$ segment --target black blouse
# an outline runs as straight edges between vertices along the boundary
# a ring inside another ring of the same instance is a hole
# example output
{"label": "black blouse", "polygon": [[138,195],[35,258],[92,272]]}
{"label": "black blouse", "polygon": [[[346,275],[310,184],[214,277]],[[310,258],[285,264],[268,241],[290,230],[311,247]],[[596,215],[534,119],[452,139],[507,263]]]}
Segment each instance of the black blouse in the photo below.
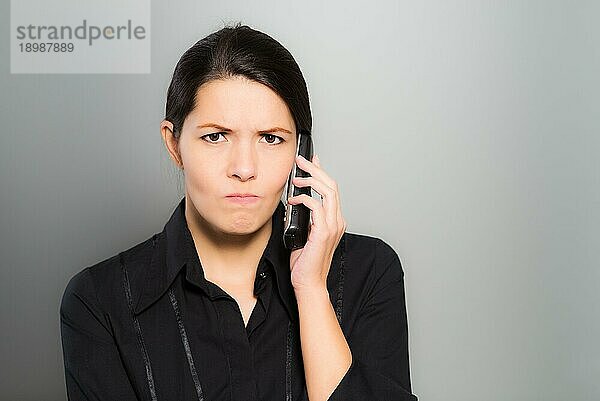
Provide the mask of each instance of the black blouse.
{"label": "black blouse", "polygon": [[[185,200],[184,196],[161,232],[123,252],[80,271],[71,278],[64,292],[60,309],[61,330],[66,386],[69,400],[127,401],[132,400],[209,401],[226,400],[233,401],[308,400],[300,345],[298,311],[293,287],[290,280],[289,251],[283,245],[283,219],[285,208],[281,200],[273,216],[272,234],[257,267],[254,292],[258,299],[246,326],[235,299],[214,283],[206,280],[185,217]],[[375,401],[418,400],[411,392],[408,352],[408,332],[402,267],[397,253],[380,238],[345,232],[335,252],[326,283],[331,301],[353,356],[352,364],[330,397],[330,401]]]}

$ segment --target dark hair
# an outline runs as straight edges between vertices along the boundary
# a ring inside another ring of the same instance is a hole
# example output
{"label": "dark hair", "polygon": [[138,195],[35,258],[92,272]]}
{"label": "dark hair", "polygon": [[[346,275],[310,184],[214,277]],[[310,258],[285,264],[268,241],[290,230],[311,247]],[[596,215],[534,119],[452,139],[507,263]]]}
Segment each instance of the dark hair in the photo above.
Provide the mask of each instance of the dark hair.
{"label": "dark hair", "polygon": [[179,138],[185,118],[195,107],[197,90],[203,84],[216,79],[224,79],[236,76],[242,76],[267,86],[279,95],[286,103],[294,120],[297,134],[301,129],[312,131],[312,119],[306,83],[299,67],[290,52],[269,35],[237,22],[234,26],[226,26],[198,41],[184,53],[176,65],[167,94],[165,119],[172,123],[175,138]]}

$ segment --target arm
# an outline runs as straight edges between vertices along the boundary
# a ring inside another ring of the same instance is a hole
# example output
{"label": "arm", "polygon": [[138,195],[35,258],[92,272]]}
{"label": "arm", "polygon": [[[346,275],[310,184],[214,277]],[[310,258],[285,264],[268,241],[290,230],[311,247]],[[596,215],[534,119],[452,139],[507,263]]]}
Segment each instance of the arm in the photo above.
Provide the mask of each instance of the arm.
{"label": "arm", "polygon": [[296,292],[299,313],[301,345],[306,381],[307,391],[310,401],[325,401],[350,367],[352,360],[351,352],[336,317],[335,312],[330,301],[327,288],[319,288],[309,293],[305,292]]}
{"label": "arm", "polygon": [[[339,336],[340,330],[331,305],[327,308],[319,302],[313,302],[318,297],[313,297],[310,304],[299,301],[299,310],[304,309],[301,315],[309,315],[308,308],[316,314],[308,324],[308,316],[301,317],[301,338],[303,323],[309,344],[304,345],[305,337],[302,338],[302,348],[310,351],[305,360],[305,369],[311,373],[307,375],[307,389],[311,379],[313,383],[320,383],[321,389],[315,400],[309,391],[309,400],[345,401],[402,401],[416,401],[417,397],[411,393],[408,346],[408,328],[406,311],[403,272],[399,258],[395,251],[381,240],[377,244],[377,279],[365,306],[361,311],[350,336],[351,352],[351,363],[349,369],[340,375],[342,368],[348,360],[345,350],[346,340],[342,342]],[[330,398],[323,398],[326,389],[333,389],[328,393]],[[331,385],[336,377],[342,377],[336,385]],[[323,320],[320,324],[317,319]]]}
{"label": "arm", "polygon": [[69,400],[74,401],[86,400],[103,401],[110,401],[114,400],[131,401],[138,400],[123,366],[117,348],[110,330],[99,307],[90,275],[89,269],[85,269],[74,276],[69,282],[63,294],[60,309],[60,320],[67,395]]}

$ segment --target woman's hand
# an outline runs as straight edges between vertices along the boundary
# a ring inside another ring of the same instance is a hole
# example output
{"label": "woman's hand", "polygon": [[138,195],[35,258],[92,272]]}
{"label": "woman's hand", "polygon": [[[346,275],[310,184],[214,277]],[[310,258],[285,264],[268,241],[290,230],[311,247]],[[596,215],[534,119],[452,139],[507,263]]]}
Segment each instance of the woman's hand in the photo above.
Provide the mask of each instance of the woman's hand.
{"label": "woman's hand", "polygon": [[303,248],[293,250],[290,257],[291,281],[296,293],[300,291],[309,292],[317,290],[327,289],[327,278],[334,252],[347,226],[342,214],[337,183],[321,168],[318,156],[314,155],[311,162],[301,156],[297,156],[296,161],[299,168],[309,173],[312,177],[293,177],[293,184],[299,187],[309,186],[321,195],[322,203],[306,194],[302,194],[288,198],[288,203],[293,204],[302,203],[311,210],[311,221],[307,242]]}

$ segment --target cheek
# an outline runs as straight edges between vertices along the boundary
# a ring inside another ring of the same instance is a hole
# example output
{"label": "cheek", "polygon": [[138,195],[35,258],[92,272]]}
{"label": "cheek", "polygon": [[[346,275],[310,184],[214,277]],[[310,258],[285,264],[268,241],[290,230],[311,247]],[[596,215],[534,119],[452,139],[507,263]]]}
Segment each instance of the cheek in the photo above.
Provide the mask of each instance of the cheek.
{"label": "cheek", "polygon": [[277,160],[276,165],[272,165],[267,168],[267,172],[270,176],[270,181],[277,184],[278,187],[282,187],[286,184],[294,163],[293,154],[291,157],[287,155]]}
{"label": "cheek", "polygon": [[218,166],[217,161],[205,156],[193,155],[188,155],[185,159],[185,168],[184,172],[186,184],[188,187],[192,187],[199,190],[212,192],[219,182],[218,177],[219,171],[214,166]]}

